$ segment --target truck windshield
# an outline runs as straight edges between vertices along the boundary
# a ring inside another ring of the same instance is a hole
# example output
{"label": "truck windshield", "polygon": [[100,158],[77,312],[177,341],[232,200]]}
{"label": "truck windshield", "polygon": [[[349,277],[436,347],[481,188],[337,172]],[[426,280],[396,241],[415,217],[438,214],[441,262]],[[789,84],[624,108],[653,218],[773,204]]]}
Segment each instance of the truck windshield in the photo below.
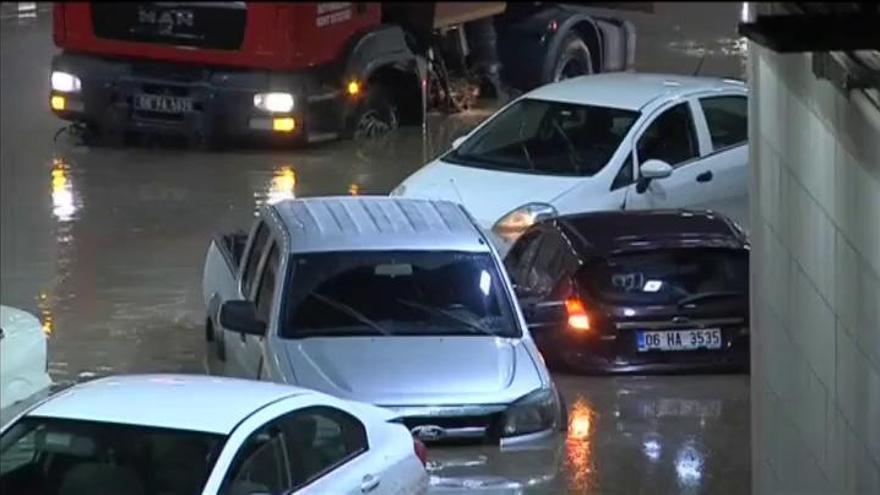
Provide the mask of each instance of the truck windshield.
{"label": "truck windshield", "polygon": [[454,150],[443,157],[443,161],[472,167],[551,175],[582,176],[592,176],[601,170],[608,162],[638,117],[640,112],[612,108],[530,99],[523,99],[506,109]]}
{"label": "truck windshield", "polygon": [[517,337],[521,336],[507,293],[490,254],[440,251],[411,251],[377,252],[311,253],[296,256],[291,260],[290,295],[286,301],[281,336],[288,338],[300,338],[314,336],[388,335],[482,335]]}
{"label": "truck windshield", "polygon": [[594,264],[582,273],[581,280],[601,299],[610,303],[641,304],[701,304],[721,299],[740,298],[748,295],[748,256],[746,251],[719,249],[665,249],[648,253],[637,253],[614,256],[606,262]]}
{"label": "truck windshield", "polygon": [[87,421],[34,417],[25,417],[9,428],[0,439],[0,493],[75,493],[81,495],[102,495],[112,493],[162,493],[171,495],[200,494],[226,439],[221,435],[201,432]]}

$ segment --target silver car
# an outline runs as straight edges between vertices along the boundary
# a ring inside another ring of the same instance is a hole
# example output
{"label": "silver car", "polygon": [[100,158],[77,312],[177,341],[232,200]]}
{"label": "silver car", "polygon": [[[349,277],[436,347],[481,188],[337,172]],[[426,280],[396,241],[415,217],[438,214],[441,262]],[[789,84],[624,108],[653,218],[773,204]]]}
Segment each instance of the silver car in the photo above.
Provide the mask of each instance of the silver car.
{"label": "silver car", "polygon": [[328,197],[287,200],[263,207],[249,234],[236,233],[217,236],[208,250],[203,283],[206,311],[206,333],[213,359],[229,375],[289,383],[393,409],[416,436],[426,441],[453,439],[507,445],[547,439],[566,425],[564,404],[528,332],[499,256],[464,208],[451,202],[382,197]]}

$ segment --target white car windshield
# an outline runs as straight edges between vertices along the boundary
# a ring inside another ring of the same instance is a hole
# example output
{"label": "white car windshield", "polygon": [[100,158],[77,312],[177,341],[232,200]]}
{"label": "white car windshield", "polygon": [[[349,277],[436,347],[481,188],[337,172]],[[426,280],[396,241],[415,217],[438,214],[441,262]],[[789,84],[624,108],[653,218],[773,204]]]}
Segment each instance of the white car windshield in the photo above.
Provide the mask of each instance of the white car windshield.
{"label": "white car windshield", "polygon": [[474,167],[551,175],[592,176],[606,165],[640,114],[635,111],[604,107],[529,99],[523,99],[507,108],[454,150],[442,158],[447,162]]}
{"label": "white car windshield", "polygon": [[200,493],[225,441],[225,436],[200,432],[122,424],[37,417],[26,417],[11,427],[0,439],[0,492],[14,494],[52,494],[104,495],[112,493],[186,495]]}
{"label": "white car windshield", "polygon": [[519,337],[520,333],[505,287],[490,254],[443,251],[409,251],[375,252],[364,251],[303,254],[293,257],[290,296],[285,305],[285,323],[281,331],[282,337],[297,338],[313,336],[390,335],[480,335]]}

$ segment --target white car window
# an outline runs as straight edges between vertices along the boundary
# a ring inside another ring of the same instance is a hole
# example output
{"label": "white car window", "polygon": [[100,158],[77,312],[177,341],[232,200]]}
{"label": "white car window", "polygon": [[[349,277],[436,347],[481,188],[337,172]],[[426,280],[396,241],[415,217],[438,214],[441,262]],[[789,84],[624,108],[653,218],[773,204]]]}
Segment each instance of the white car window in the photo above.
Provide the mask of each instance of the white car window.
{"label": "white car window", "polygon": [[281,430],[271,423],[250,436],[240,449],[230,471],[230,477],[221,491],[222,495],[248,495],[252,493],[280,493],[293,488],[287,455]]}
{"label": "white car window", "polygon": [[248,253],[242,278],[242,290],[245,297],[250,295],[254,279],[257,269],[259,261],[263,253],[269,238],[269,230],[262,220],[258,226],[252,245]]}
{"label": "white car window", "polygon": [[645,130],[638,140],[637,145],[637,152],[639,163],[644,163],[648,160],[653,159],[661,160],[673,166],[681,165],[699,155],[699,147],[693,120],[690,109],[687,103],[681,103],[666,110],[655,119]]}
{"label": "white car window", "polygon": [[289,464],[295,490],[304,487],[368,450],[367,436],[365,428],[358,419],[342,411],[328,407],[321,406],[301,410],[282,418],[278,423],[284,433],[289,454]]}
{"label": "white car window", "polygon": [[473,167],[552,175],[577,176],[592,176],[604,168],[639,115],[636,111],[542,100],[524,99],[510,106],[477,131],[456,149],[444,156],[442,160],[457,164]]}
{"label": "white car window", "polygon": [[731,96],[706,97],[699,100],[706,120],[711,138],[713,149],[717,150],[746,143],[748,139],[748,125],[747,121],[748,105],[746,96]]}

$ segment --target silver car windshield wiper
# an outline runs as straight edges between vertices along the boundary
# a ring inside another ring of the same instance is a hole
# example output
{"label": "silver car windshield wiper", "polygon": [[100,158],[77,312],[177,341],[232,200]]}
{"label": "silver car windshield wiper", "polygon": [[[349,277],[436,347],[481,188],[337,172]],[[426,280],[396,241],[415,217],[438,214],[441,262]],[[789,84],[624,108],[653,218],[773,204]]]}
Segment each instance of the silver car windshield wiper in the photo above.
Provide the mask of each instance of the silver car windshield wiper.
{"label": "silver car windshield wiper", "polygon": [[678,301],[678,306],[683,306],[687,304],[709,299],[720,298],[724,298],[741,297],[744,293],[736,291],[713,291],[711,292],[704,292],[685,297]]}
{"label": "silver car windshield wiper", "polygon": [[466,319],[443,309],[408,300],[396,299],[399,303],[422,310],[430,314],[438,314],[454,321],[460,323],[485,334],[494,336],[497,334],[475,322]]}
{"label": "silver car windshield wiper", "polygon": [[387,330],[355,309],[348,305],[318,293],[312,292],[311,296],[358,321],[363,324],[384,335],[391,335],[391,333]]}

